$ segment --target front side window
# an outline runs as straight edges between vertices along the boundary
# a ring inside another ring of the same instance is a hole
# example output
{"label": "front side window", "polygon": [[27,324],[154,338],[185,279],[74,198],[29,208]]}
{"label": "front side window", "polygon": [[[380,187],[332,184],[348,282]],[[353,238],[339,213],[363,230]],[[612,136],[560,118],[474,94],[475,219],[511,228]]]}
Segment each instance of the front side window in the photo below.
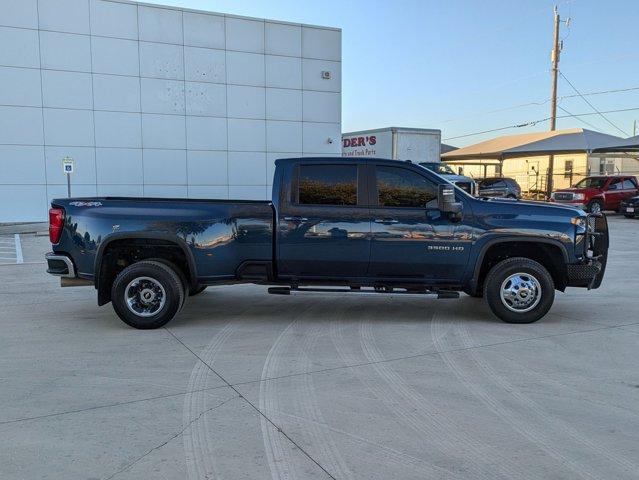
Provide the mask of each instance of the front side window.
{"label": "front side window", "polygon": [[585,178],[578,182],[575,186],[577,188],[598,188],[598,189],[602,188],[606,180],[605,178],[599,178],[591,177],[589,178]]}
{"label": "front side window", "polygon": [[298,198],[300,204],[313,205],[336,205],[353,206],[357,205],[357,165],[301,165],[299,172]]}
{"label": "front side window", "polygon": [[385,207],[424,208],[435,208],[437,205],[437,186],[426,178],[410,170],[394,167],[376,166],[376,179],[378,195],[378,206]]}

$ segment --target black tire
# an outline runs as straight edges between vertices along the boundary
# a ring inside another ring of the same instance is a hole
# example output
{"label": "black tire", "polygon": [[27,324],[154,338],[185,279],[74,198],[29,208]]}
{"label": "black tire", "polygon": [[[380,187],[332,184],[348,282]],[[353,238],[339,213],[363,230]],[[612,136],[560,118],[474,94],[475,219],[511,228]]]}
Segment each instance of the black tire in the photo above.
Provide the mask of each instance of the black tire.
{"label": "black tire", "polygon": [[587,211],[590,213],[602,213],[603,211],[603,205],[601,201],[596,199],[591,201],[590,201],[587,206]]}
{"label": "black tire", "polygon": [[[550,309],[554,300],[554,282],[547,269],[539,263],[524,257],[514,257],[500,262],[489,271],[484,284],[484,296],[492,312],[504,322],[520,324],[532,323],[542,318]],[[519,296],[526,292],[526,296],[516,297],[516,301],[521,301],[523,305],[510,304],[508,299],[502,300],[501,292],[502,286],[507,287],[511,285],[509,290],[516,291]],[[539,297],[535,296],[528,297],[532,288],[527,288],[532,285],[537,285]],[[516,283],[516,279],[524,282],[520,288]],[[505,283],[511,276],[515,278],[507,283]],[[524,303],[530,301],[534,302],[528,306]],[[515,277],[517,273],[522,276]]]}
{"label": "black tire", "polygon": [[634,219],[635,217],[635,215],[633,214],[624,214],[625,217],[630,219]]}
{"label": "black tire", "polygon": [[[112,285],[111,296],[113,307],[116,313],[126,324],[138,329],[155,329],[161,327],[170,321],[179,311],[184,300],[184,289],[181,279],[176,271],[161,261],[146,260],[132,264],[120,272]],[[148,307],[148,311],[142,311],[146,306],[142,304],[140,296],[151,289],[150,295],[157,295],[158,299]],[[138,289],[144,287],[141,291],[135,294],[135,283],[127,294],[127,288],[135,279],[147,279],[138,281]],[[128,306],[127,297],[133,302],[138,299],[137,305],[142,312],[136,314],[135,307]],[[157,311],[152,310],[157,307]]]}
{"label": "black tire", "polygon": [[[162,258],[151,258],[146,261],[150,261],[162,263],[170,268],[177,274],[180,279],[182,283],[184,292],[188,292],[190,288],[190,284],[186,276],[183,271],[170,261]],[[184,294],[182,302],[180,306],[180,310],[183,308],[187,295]]]}
{"label": "black tire", "polygon": [[205,285],[200,285],[189,291],[189,296],[194,296],[199,294],[206,290],[207,286]]}

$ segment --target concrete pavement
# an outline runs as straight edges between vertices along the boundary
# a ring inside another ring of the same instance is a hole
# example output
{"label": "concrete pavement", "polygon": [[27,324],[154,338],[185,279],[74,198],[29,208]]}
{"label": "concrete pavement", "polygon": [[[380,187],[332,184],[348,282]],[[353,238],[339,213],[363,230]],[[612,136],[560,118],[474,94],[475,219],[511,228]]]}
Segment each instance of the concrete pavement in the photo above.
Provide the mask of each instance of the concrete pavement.
{"label": "concrete pavement", "polygon": [[25,264],[0,265],[0,478],[130,479],[267,479],[325,478],[348,479],[549,479],[639,479],[639,299],[637,295],[639,221],[612,216],[610,265],[602,289],[590,292],[574,289],[559,295],[549,316],[532,325],[507,325],[494,318],[481,300],[464,297],[458,300],[315,295],[286,297],[267,295],[264,287],[247,285],[211,288],[188,301],[180,317],[158,331],[137,331],[120,322],[109,305],[97,308],[93,288],[59,288],[57,279],[45,274],[41,256],[48,247],[47,238],[21,234]]}

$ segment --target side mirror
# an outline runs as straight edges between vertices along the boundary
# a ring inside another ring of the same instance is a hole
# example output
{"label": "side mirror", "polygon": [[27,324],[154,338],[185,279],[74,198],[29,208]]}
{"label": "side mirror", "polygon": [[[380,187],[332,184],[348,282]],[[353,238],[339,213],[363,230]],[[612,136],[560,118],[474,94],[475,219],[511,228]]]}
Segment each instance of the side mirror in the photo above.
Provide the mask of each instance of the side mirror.
{"label": "side mirror", "polygon": [[462,210],[463,206],[461,202],[456,202],[454,187],[451,185],[439,184],[438,199],[438,208],[441,212],[451,214],[451,216],[458,217]]}

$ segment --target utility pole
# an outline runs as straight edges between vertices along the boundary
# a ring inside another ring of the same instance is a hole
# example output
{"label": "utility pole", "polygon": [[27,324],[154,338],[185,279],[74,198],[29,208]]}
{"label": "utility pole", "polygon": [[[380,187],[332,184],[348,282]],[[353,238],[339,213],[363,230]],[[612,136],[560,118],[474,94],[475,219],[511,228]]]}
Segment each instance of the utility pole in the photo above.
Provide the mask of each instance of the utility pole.
{"label": "utility pole", "polygon": [[[554,8],[554,34],[553,49],[551,55],[552,73],[551,102],[550,131],[556,131],[557,102],[557,86],[560,55],[562,46],[559,39],[560,15],[559,16],[557,5]],[[550,155],[549,157],[547,187],[547,197],[550,197],[553,190],[554,158],[554,155]]]}

